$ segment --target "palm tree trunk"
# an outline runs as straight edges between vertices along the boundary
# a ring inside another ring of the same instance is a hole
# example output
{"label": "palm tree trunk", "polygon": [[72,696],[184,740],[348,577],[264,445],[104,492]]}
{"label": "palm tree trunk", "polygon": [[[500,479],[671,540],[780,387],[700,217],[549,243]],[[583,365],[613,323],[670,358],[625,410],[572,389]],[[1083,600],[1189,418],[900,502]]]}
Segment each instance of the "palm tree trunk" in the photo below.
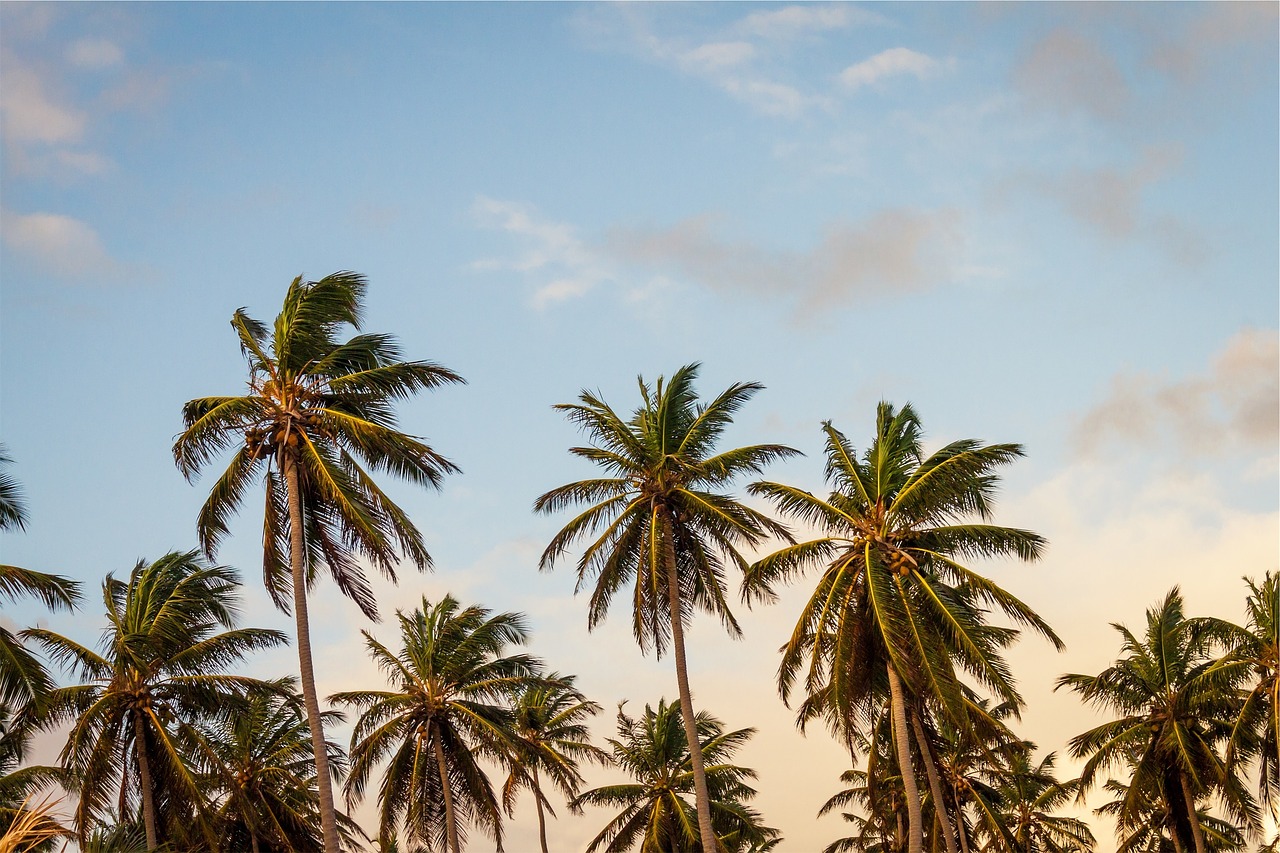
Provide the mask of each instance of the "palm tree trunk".
{"label": "palm tree trunk", "polygon": [[674,538],[674,520],[668,511],[663,516],[666,523],[665,557],[673,648],[682,716],[692,764],[699,829],[703,853],[718,853],[720,848],[711,823],[710,800],[700,742],[698,735],[688,679],[682,620],[682,608],[677,574]]}
{"label": "palm tree trunk", "polygon": [[448,853],[459,853],[460,847],[451,788],[444,753],[438,731],[432,739],[434,752],[441,781],[445,809],[445,813]]}
{"label": "palm tree trunk", "polygon": [[250,836],[252,853],[260,853],[260,846],[255,832],[250,828]]}
{"label": "palm tree trunk", "polygon": [[1179,776],[1188,814],[1189,822],[1196,850],[1196,853],[1207,853],[1207,845],[1195,805],[1195,798],[1191,790],[1189,781],[1185,773],[1180,772]]}
{"label": "palm tree trunk", "polygon": [[154,790],[147,753],[145,747],[145,731],[140,709],[135,711],[133,717],[135,741],[139,771],[143,818],[147,841],[147,851],[155,850],[158,845],[158,838],[154,797]]}
{"label": "palm tree trunk", "polygon": [[311,649],[307,603],[305,547],[302,506],[296,455],[287,449],[281,456],[288,492],[290,524],[291,572],[299,658],[301,687],[311,735],[316,771],[321,821],[325,853],[339,853],[340,847],[325,738],[316,689]]}
{"label": "palm tree trunk", "polygon": [[533,790],[537,812],[539,831],[539,835],[542,853],[548,853],[548,849],[545,826],[544,810],[542,800],[542,794],[538,774],[536,767],[532,767]]}
{"label": "palm tree trunk", "polygon": [[907,803],[908,819],[908,853],[923,853],[923,833],[921,800],[910,752],[910,733],[907,725],[905,702],[902,683],[892,664],[886,665],[890,688],[894,734],[901,778]]}
{"label": "palm tree trunk", "polygon": [[958,853],[950,820],[948,816],[946,803],[934,759],[917,710],[913,709],[910,715],[917,743],[923,758],[934,803],[934,809],[948,853]]}

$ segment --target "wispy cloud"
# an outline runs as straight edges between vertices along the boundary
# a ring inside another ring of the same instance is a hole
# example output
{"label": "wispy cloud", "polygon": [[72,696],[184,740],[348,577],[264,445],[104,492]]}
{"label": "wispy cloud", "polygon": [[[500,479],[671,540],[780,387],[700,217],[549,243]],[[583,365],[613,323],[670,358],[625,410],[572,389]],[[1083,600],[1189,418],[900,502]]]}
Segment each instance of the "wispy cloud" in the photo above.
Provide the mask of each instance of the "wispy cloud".
{"label": "wispy cloud", "polygon": [[1230,339],[1204,372],[1174,380],[1143,373],[1124,373],[1114,377],[1108,396],[1084,414],[1072,432],[1073,445],[1083,454],[1094,455],[1109,446],[1150,446],[1171,442],[1180,453],[1220,456],[1246,449],[1276,452],[1280,437],[1280,337],[1275,330],[1245,328]]}
{"label": "wispy cloud", "polygon": [[69,45],[63,55],[71,65],[90,70],[98,70],[120,65],[124,59],[124,54],[121,48],[112,41],[101,38],[82,38]]}
{"label": "wispy cloud", "polygon": [[855,89],[873,84],[890,77],[910,75],[922,80],[939,73],[945,66],[940,62],[924,54],[902,47],[895,47],[881,52],[863,61],[848,67],[840,75],[841,82],[849,89]]}
{"label": "wispy cloud", "polygon": [[23,214],[0,209],[0,235],[5,246],[17,256],[44,272],[66,279],[86,279],[96,277],[113,277],[122,269],[121,264],[108,254],[97,232],[85,222],[65,215],[42,212]]}
{"label": "wispy cloud", "polygon": [[1097,118],[1113,120],[1123,117],[1132,96],[1126,79],[1117,62],[1100,43],[1071,29],[1058,28],[1032,45],[1013,72],[1015,85],[1032,105],[1062,112],[1081,112]]}
{"label": "wispy cloud", "polygon": [[802,315],[856,298],[885,297],[930,289],[958,278],[963,246],[961,218],[956,210],[929,211],[894,209],[879,212],[858,223],[834,225],[810,250],[798,252],[772,249],[719,235],[714,217],[697,217],[663,229],[614,229],[605,242],[612,256],[631,265],[663,273],[725,293],[789,298]]}
{"label": "wispy cloud", "polygon": [[580,239],[572,225],[543,218],[532,205],[480,196],[476,199],[471,210],[473,216],[482,227],[503,231],[515,237],[523,246],[524,252],[514,259],[488,259],[472,263],[474,269],[509,270],[538,277],[541,282],[534,293],[533,302],[538,307],[584,295],[600,284],[615,279],[606,262]]}
{"label": "wispy cloud", "polygon": [[810,5],[794,5],[768,11],[750,13],[734,27],[738,31],[762,38],[774,40],[790,39],[805,35],[843,29],[856,25],[882,25],[888,22],[883,16],[862,8],[845,4],[814,4]]}

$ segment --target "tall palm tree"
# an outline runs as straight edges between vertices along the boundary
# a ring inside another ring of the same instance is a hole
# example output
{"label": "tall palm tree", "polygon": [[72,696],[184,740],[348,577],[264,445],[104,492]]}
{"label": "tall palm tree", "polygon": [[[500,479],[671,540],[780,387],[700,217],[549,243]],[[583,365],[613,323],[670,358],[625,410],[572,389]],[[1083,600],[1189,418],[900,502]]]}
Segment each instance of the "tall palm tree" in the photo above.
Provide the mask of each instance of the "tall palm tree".
{"label": "tall palm tree", "polygon": [[984,797],[981,802],[992,804],[995,808],[983,811],[979,818],[980,826],[984,821],[988,844],[982,849],[1006,853],[1091,853],[1097,842],[1085,821],[1055,813],[1077,795],[1078,781],[1059,782],[1055,774],[1056,754],[1051,752],[1037,763],[1033,763],[1034,744],[1023,742],[1022,747],[1008,753],[1001,766],[989,774],[994,782],[994,797]]}
{"label": "tall palm tree", "polygon": [[[747,563],[738,548],[758,543],[766,534],[789,535],[782,526],[723,491],[738,478],[759,472],[770,462],[799,453],[785,445],[765,444],[718,451],[716,445],[735,414],[762,386],[757,383],[735,383],[709,403],[700,403],[693,386],[700,365],[692,364],[678,369],[667,383],[661,376],[654,387],[638,379],[642,405],[625,421],[600,398],[584,390],[578,403],[555,406],[590,436],[591,446],[571,448],[570,453],[600,465],[608,476],[566,484],[537,498],[535,510],[552,513],[574,506],[587,506],[550,541],[539,564],[545,571],[578,539],[590,540],[578,563],[578,590],[594,580],[587,623],[593,628],[603,620],[616,591],[633,583],[633,631],[643,651],[652,648],[661,657],[670,642],[675,664],[683,723],[688,741],[697,740],[697,724],[688,680],[684,628],[697,608],[716,615],[734,637],[742,633],[726,601],[725,576],[726,563],[745,570]],[[704,853],[717,851],[702,754],[692,751],[698,821]]]}
{"label": "tall palm tree", "polygon": [[514,696],[538,684],[541,662],[525,653],[508,654],[508,647],[523,645],[529,636],[524,615],[513,613],[495,614],[479,606],[462,607],[449,595],[433,606],[425,599],[412,613],[397,612],[402,647],[398,655],[364,631],[367,651],[397,689],[388,691],[353,691],[334,694],[329,701],[354,706],[362,711],[352,732],[351,767],[345,790],[349,803],[361,799],[376,765],[388,758],[379,795],[379,832],[384,842],[396,834],[403,843],[460,853],[468,824],[477,825],[502,849],[503,835],[500,808],[488,777],[478,760],[484,758],[508,762],[515,750],[511,702]]}
{"label": "tall palm tree", "polygon": [[195,720],[223,712],[246,690],[261,685],[258,680],[228,673],[247,653],[287,642],[283,633],[266,629],[235,628],[237,579],[230,568],[206,565],[194,551],[168,554],[151,563],[139,561],[125,582],[108,574],[102,589],[108,623],[98,652],[46,629],[27,629],[22,635],[39,643],[56,663],[77,671],[83,683],[53,690],[37,722],[46,729],[69,723],[72,729],[61,755],[63,766],[75,775],[81,787],[74,819],[80,840],[88,838],[93,822],[113,805],[124,815],[140,801],[149,849],[157,848],[161,838],[193,815],[200,828],[207,829],[203,806],[203,791],[189,760]]}
{"label": "tall palm tree", "polygon": [[[293,678],[272,684],[272,689],[252,691],[243,706],[202,727],[201,750],[206,764],[210,796],[218,802],[215,822],[222,851],[260,851],[310,853],[324,848],[309,730]],[[364,836],[350,819],[339,814],[339,829],[346,850],[362,849],[358,842]],[[346,755],[336,744],[328,743],[329,765],[336,780],[346,765]],[[324,714],[326,724],[341,722],[341,715],[334,711]]]}
{"label": "tall palm tree", "polygon": [[1235,767],[1244,764],[1256,755],[1259,761],[1259,791],[1273,816],[1280,816],[1280,575],[1268,571],[1261,583],[1245,577],[1249,592],[1246,603],[1248,618],[1245,628],[1232,628],[1228,653],[1212,668],[1240,681],[1247,693],[1236,714],[1228,744],[1228,763]]}
{"label": "tall palm tree", "polygon": [[696,824],[696,811],[686,798],[693,786],[691,752],[702,752],[710,796],[717,848],[736,853],[765,848],[779,838],[778,830],[762,825],[759,814],[746,803],[757,793],[746,783],[755,777],[754,771],[728,763],[734,753],[756,732],[750,728],[726,732],[722,722],[703,711],[697,715],[699,750],[691,750],[676,708],[661,700],[656,709],[648,705],[639,719],[628,716],[620,703],[617,718],[617,739],[609,738],[614,764],[631,775],[636,782],[603,786],[581,793],[574,804],[623,808],[590,843],[586,852],[624,853],[640,842],[640,853],[692,853],[703,846]]}
{"label": "tall palm tree", "polygon": [[[0,625],[0,702],[5,704],[37,700],[53,688],[53,683],[43,665],[24,647],[19,638]],[[21,596],[33,596],[52,609],[73,609],[80,598],[80,585],[77,581],[57,575],[43,573],[8,565],[0,565],[0,599],[11,601]],[[26,508],[18,481],[0,467],[0,531],[25,529],[27,518]],[[0,466],[7,466],[13,461],[0,443]]]}
{"label": "tall palm tree", "polygon": [[1146,611],[1146,632],[1140,637],[1121,625],[1112,625],[1122,636],[1122,657],[1098,675],[1070,674],[1059,677],[1057,687],[1069,687],[1090,704],[1119,716],[1072,739],[1069,746],[1074,758],[1087,758],[1079,781],[1084,792],[1096,783],[1099,771],[1128,764],[1132,774],[1117,813],[1118,830],[1125,831],[1146,822],[1144,803],[1159,802],[1168,818],[1167,829],[1179,851],[1192,848],[1198,853],[1210,851],[1197,804],[1216,793],[1240,825],[1258,826],[1257,810],[1246,790],[1232,774],[1219,747],[1227,742],[1237,706],[1237,673],[1214,667],[1215,651],[1230,639],[1232,626],[1218,619],[1185,617],[1181,592],[1174,586],[1159,605]]}
{"label": "tall palm tree", "polygon": [[588,700],[574,688],[575,676],[550,673],[544,683],[532,684],[516,696],[513,708],[514,716],[513,725],[517,754],[504,789],[504,802],[510,815],[516,794],[522,787],[530,790],[535,800],[542,853],[548,853],[544,809],[555,815],[543,791],[544,777],[570,800],[576,797],[583,779],[578,767],[581,761],[608,764],[608,754],[590,743],[590,732],[586,721],[602,709],[598,703]]}
{"label": "tall palm tree", "polygon": [[197,526],[201,545],[211,558],[249,487],[261,472],[265,483],[264,583],[277,607],[295,616],[302,689],[317,767],[326,852],[337,853],[339,840],[311,650],[306,594],[319,567],[326,566],[338,587],[371,619],[377,619],[376,602],[356,555],[364,556],[393,581],[396,557],[402,552],[422,571],[432,563],[419,532],[404,511],[388,498],[366,470],[387,471],[424,486],[439,487],[445,474],[459,470],[422,441],[399,431],[392,404],[421,390],[464,381],[449,369],[426,361],[403,362],[394,339],[383,334],[359,334],[342,343],[337,335],[345,325],[360,330],[366,280],[358,274],[340,271],[313,282],[294,279],[272,329],[238,309],[230,320],[249,365],[248,394],[190,400],[183,408],[185,429],[172,448],[179,468],[190,481],[214,456],[235,445],[239,446],[201,511]]}
{"label": "tall palm tree", "polygon": [[873,716],[888,688],[895,743],[908,807],[910,853],[921,853],[924,833],[919,787],[912,759],[912,713],[928,703],[963,726],[969,713],[961,671],[1017,707],[1023,704],[1001,652],[1017,632],[989,625],[985,617],[991,607],[1063,647],[1053,630],[1025,603],[959,561],[977,557],[1014,557],[1029,561],[1039,558],[1046,542],[1034,532],[989,524],[999,468],[1024,455],[1017,444],[984,445],[973,439],[955,441],[926,457],[919,417],[909,404],[898,410],[883,401],[877,409],[875,437],[861,458],[843,434],[826,422],[826,476],[833,488],[826,500],[799,488],[777,483],[755,483],[750,492],[770,498],[782,513],[821,531],[822,537],[786,547],[750,566],[744,589],[748,595],[772,599],[774,584],[796,577],[815,565],[823,572],[784,650],[777,685],[785,701],[808,659],[804,683],[808,696],[799,711],[801,723],[822,715],[850,742],[859,723]]}

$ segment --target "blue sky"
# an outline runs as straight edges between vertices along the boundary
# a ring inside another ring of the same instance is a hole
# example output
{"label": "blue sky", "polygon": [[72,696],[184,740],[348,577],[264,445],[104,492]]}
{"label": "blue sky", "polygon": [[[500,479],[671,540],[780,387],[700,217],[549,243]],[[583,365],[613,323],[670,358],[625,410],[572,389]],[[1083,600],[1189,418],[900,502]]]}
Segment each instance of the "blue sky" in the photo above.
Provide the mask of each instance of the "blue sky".
{"label": "blue sky", "polygon": [[[1061,671],[1099,671],[1116,649],[1107,621],[1133,622],[1175,582],[1194,611],[1240,619],[1244,576],[1277,568],[1278,80],[1275,4],[566,5],[552,4],[5,4],[1,8],[0,432],[32,509],[29,530],[0,539],[4,562],[80,576],[92,591],[104,574],[194,543],[194,516],[210,484],[185,484],[168,454],[186,399],[240,389],[245,373],[227,320],[237,306],[270,320],[291,278],[352,268],[370,277],[367,328],[397,334],[407,356],[441,361],[470,381],[404,405],[401,422],[464,468],[438,495],[391,488],[424,530],[438,571],[380,588],[386,612],[446,593],[532,614],[536,649],[610,709],[675,694],[669,663],[639,657],[622,611],[589,638],[568,569],[540,576],[535,559],[563,519],[532,516],[533,497],[586,472],[564,452],[578,437],[549,407],[591,387],[620,409],[635,404],[634,381],[701,360],[704,394],[745,378],[766,384],[727,439],[786,442],[808,453],[769,476],[821,489],[820,420],[829,419],[862,444],[878,399],[915,403],[936,445],[961,436],[1025,443],[1029,457],[1009,470],[999,519],[1047,535],[1051,553],[1037,566],[989,565],[990,573],[1047,617],[1071,647],[1060,657],[1030,638],[1013,655],[1028,698],[1027,735],[1054,750],[1096,718],[1050,684]],[[776,650],[794,621],[797,592],[771,609],[743,614],[746,640],[732,644],[709,622],[693,628],[697,699],[731,725],[761,728],[745,759],[760,771],[760,810],[802,852],[841,835],[839,820],[812,818],[843,770],[837,749],[818,731],[801,740],[771,689]],[[376,678],[359,651],[361,628],[391,639],[327,587],[316,596],[318,646],[335,661],[320,689],[348,689]],[[247,511],[218,558],[244,571],[246,619],[286,628],[257,583],[256,515]],[[5,620],[96,636],[94,595],[80,617],[47,616],[31,605],[6,606]],[[592,814],[556,826],[564,850],[579,849],[604,821]],[[294,667],[287,651],[258,665],[274,674]]]}

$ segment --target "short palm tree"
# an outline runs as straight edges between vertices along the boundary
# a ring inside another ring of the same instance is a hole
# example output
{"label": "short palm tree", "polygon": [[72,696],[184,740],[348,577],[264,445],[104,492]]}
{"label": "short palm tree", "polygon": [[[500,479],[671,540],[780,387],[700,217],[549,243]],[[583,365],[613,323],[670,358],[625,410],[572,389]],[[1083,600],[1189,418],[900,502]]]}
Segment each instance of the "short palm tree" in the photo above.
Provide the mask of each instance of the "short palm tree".
{"label": "short palm tree", "polygon": [[[587,623],[593,628],[602,621],[616,592],[633,585],[633,632],[643,651],[653,648],[660,657],[670,642],[675,662],[682,718],[688,740],[696,740],[696,719],[688,680],[684,628],[698,608],[719,617],[732,635],[741,633],[726,599],[725,565],[745,570],[747,563],[738,548],[758,543],[767,534],[787,536],[785,528],[723,491],[739,478],[759,473],[769,463],[798,452],[774,443],[718,451],[717,444],[735,414],[762,386],[756,383],[735,383],[709,403],[699,402],[694,387],[699,365],[693,364],[678,369],[667,383],[661,376],[654,387],[639,379],[641,404],[627,421],[595,395],[583,390],[579,403],[555,406],[590,436],[592,446],[571,448],[570,453],[603,467],[606,477],[565,484],[537,498],[535,510],[554,513],[573,506],[587,507],[552,538],[539,563],[545,571],[578,539],[590,541],[578,562],[578,590],[594,580]],[[701,754],[693,751],[693,768],[700,834],[705,853],[717,851]]]}
{"label": "short palm tree", "polygon": [[1034,745],[1026,743],[1023,748],[1010,752],[1000,768],[992,773],[995,796],[982,800],[995,807],[980,814],[979,822],[985,826],[989,843],[982,849],[1000,853],[1089,853],[1095,849],[1096,840],[1088,824],[1079,819],[1055,813],[1078,795],[1078,781],[1059,782],[1055,774],[1056,755],[1052,751],[1037,763],[1033,763]]}
{"label": "short palm tree", "polygon": [[1086,758],[1080,780],[1082,792],[1096,784],[1100,772],[1116,766],[1128,767],[1132,773],[1116,815],[1119,832],[1130,830],[1147,821],[1148,803],[1158,803],[1168,818],[1167,829],[1179,850],[1192,848],[1198,853],[1208,853],[1209,848],[1198,804],[1216,793],[1241,825],[1258,826],[1257,807],[1230,771],[1220,748],[1226,743],[1238,707],[1235,672],[1213,668],[1214,654],[1232,635],[1232,626],[1215,618],[1186,618],[1180,592],[1175,586],[1159,605],[1146,611],[1146,632],[1140,637],[1121,625],[1112,625],[1122,636],[1122,657],[1098,675],[1069,674],[1059,677],[1057,687],[1069,687],[1090,704],[1119,716],[1072,739],[1069,747],[1074,758]]}
{"label": "short palm tree", "polygon": [[[285,679],[268,689],[251,691],[244,705],[202,727],[200,745],[207,771],[209,796],[218,803],[215,821],[222,851],[259,851],[310,853],[323,850],[323,837],[309,730],[293,679]],[[360,849],[362,834],[351,820],[339,814],[339,829],[346,850]],[[336,780],[346,765],[346,755],[336,744],[328,743],[329,765]],[[341,715],[331,711],[324,716],[327,724],[341,722]]]}
{"label": "short palm tree", "polygon": [[433,606],[424,598],[420,607],[409,613],[396,611],[401,635],[401,652],[395,653],[364,631],[368,653],[398,689],[387,691],[353,691],[336,694],[329,699],[361,710],[352,734],[350,774],[345,787],[348,803],[361,799],[376,765],[388,760],[379,794],[379,832],[385,844],[394,835],[403,843],[460,853],[468,825],[477,825],[502,849],[503,833],[500,806],[480,758],[508,761],[516,750],[512,698],[540,683],[540,661],[524,653],[508,654],[509,647],[523,645],[529,636],[524,615],[513,613],[495,614],[479,606],[464,607],[449,595]]}
{"label": "short palm tree", "polygon": [[[26,649],[18,638],[0,625],[0,703],[13,703],[37,700],[54,687],[45,666]],[[73,610],[80,597],[78,582],[62,576],[38,572],[9,565],[0,565],[0,600],[12,601],[20,596],[36,597],[51,609],[63,608]],[[26,509],[19,483],[0,467],[0,531],[24,529],[27,521]],[[0,444],[0,466],[6,466],[12,462],[4,447]]]}
{"label": "short palm tree", "polygon": [[439,487],[445,474],[459,470],[422,441],[399,431],[392,404],[419,391],[464,380],[449,369],[426,361],[403,362],[394,339],[382,334],[359,334],[342,343],[337,335],[345,325],[359,330],[367,281],[356,273],[337,272],[312,283],[294,279],[272,329],[238,309],[230,320],[249,365],[248,394],[210,397],[188,401],[183,410],[185,429],[172,448],[179,468],[189,480],[217,454],[240,445],[198,516],[199,543],[211,558],[251,484],[262,474],[265,484],[264,583],[277,607],[295,616],[302,689],[317,767],[326,852],[337,853],[339,841],[312,659],[306,594],[319,567],[326,566],[337,585],[370,619],[377,619],[376,602],[356,555],[363,556],[394,581],[396,559],[401,552],[422,570],[432,561],[413,522],[377,485],[366,469],[392,473],[424,486]]}
{"label": "short palm tree", "polygon": [[[692,853],[702,848],[695,807],[686,799],[693,788],[691,752],[677,708],[661,700],[656,709],[647,704],[640,718],[631,718],[619,704],[616,739],[609,738],[614,764],[632,776],[636,782],[603,786],[582,793],[575,799],[575,806],[587,805],[622,809],[591,842],[586,853],[624,853],[639,844],[639,853]],[[755,777],[754,771],[728,763],[734,753],[756,732],[750,728],[726,732],[722,722],[703,711],[697,715],[699,743],[710,794],[717,849],[738,853],[764,848],[778,838],[778,830],[762,825],[759,814],[746,804],[757,792],[746,783]]]}
{"label": "short palm tree", "polygon": [[[70,790],[72,786],[71,778],[61,768],[26,764],[31,730],[16,722],[10,706],[0,700],[0,837],[11,831],[16,842],[20,832],[25,839],[44,835],[51,846],[54,838],[69,834],[53,814],[51,808],[40,808],[49,802],[36,799],[42,791],[56,784]],[[31,851],[44,850],[43,846],[31,846]],[[28,846],[19,846],[11,849],[27,850]],[[0,843],[0,852],[5,849]]]}
{"label": "short palm tree", "polygon": [[42,727],[72,726],[61,756],[64,767],[75,775],[81,788],[74,818],[79,839],[86,840],[94,822],[114,805],[122,815],[131,812],[140,801],[149,850],[157,847],[171,825],[186,831],[185,820],[192,815],[201,829],[208,829],[203,810],[204,792],[189,760],[194,721],[224,712],[246,691],[262,682],[226,672],[251,652],[287,642],[279,631],[235,627],[235,597],[239,585],[232,569],[205,564],[195,552],[168,554],[151,563],[139,561],[125,582],[108,575],[102,587],[108,623],[98,652],[46,629],[27,629],[22,635],[39,643],[56,663],[77,671],[83,683],[53,690],[38,721]]}
{"label": "short palm tree", "polygon": [[754,484],[750,492],[770,498],[782,513],[821,531],[819,538],[785,547],[751,566],[744,586],[748,594],[771,599],[774,586],[817,565],[823,572],[784,649],[777,685],[785,701],[808,660],[804,683],[808,697],[800,709],[800,723],[822,715],[850,744],[857,725],[875,715],[887,690],[891,700],[895,743],[908,805],[910,853],[920,853],[924,844],[921,799],[912,760],[909,718],[927,702],[963,727],[969,711],[961,671],[1017,707],[1023,703],[1001,654],[1015,633],[986,623],[987,610],[993,608],[1063,647],[1051,628],[1022,601],[961,562],[972,558],[1013,557],[1028,561],[1038,559],[1046,542],[1034,532],[989,524],[999,468],[1024,455],[1017,444],[983,445],[975,440],[958,440],[927,456],[923,451],[921,422],[910,404],[898,410],[883,401],[877,408],[875,437],[861,458],[843,434],[826,422],[826,475],[833,488],[826,500],[796,487],[775,483]]}
{"label": "short palm tree", "polygon": [[550,673],[544,683],[531,684],[515,698],[513,728],[517,753],[504,789],[504,801],[510,815],[517,791],[527,787],[535,799],[542,853],[548,853],[544,809],[555,816],[543,790],[544,780],[549,781],[570,800],[576,797],[583,780],[578,763],[585,761],[607,764],[609,760],[608,754],[590,743],[590,733],[587,721],[602,709],[599,704],[588,700],[574,688],[575,676]]}

